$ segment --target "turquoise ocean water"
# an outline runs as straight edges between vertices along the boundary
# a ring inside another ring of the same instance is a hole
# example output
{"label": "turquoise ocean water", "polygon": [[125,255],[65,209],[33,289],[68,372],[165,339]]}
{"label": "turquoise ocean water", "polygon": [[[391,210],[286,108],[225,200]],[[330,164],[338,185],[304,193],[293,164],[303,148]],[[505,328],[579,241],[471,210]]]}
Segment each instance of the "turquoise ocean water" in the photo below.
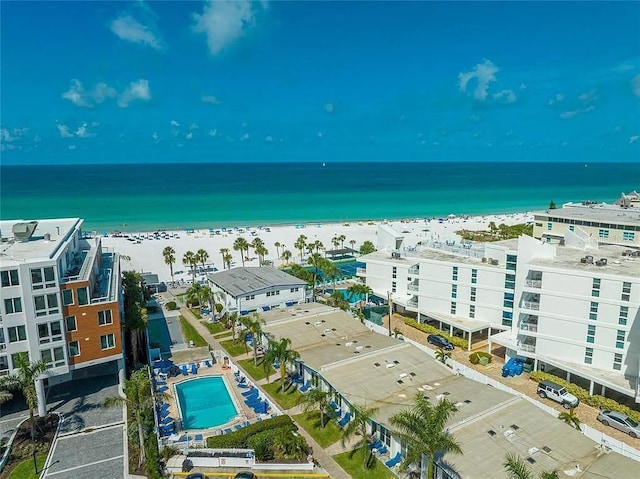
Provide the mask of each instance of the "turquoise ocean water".
{"label": "turquoise ocean water", "polygon": [[552,199],[559,207],[562,202],[590,200],[611,202],[619,198],[620,193],[640,188],[640,163],[592,163],[587,165],[574,163],[390,163],[314,163],[154,164],[23,166],[2,166],[0,172],[0,218],[5,219],[22,219],[68,217],[85,217],[85,231],[139,231],[230,226],[442,216],[449,214],[493,214],[545,209]]}

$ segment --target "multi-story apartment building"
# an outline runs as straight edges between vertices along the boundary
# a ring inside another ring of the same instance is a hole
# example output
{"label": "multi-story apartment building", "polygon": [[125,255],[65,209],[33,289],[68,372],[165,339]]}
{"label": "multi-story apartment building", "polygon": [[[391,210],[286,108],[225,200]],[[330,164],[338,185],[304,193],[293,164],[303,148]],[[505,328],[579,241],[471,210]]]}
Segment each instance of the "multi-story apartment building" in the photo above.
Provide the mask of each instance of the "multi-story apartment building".
{"label": "multi-story apartment building", "polygon": [[614,244],[640,247],[640,208],[634,207],[633,196],[629,200],[621,204],[570,203],[564,204],[561,209],[551,209],[539,212],[534,212],[534,227],[533,236],[544,241],[553,243],[562,241],[567,233],[572,233],[588,239],[594,244]]}
{"label": "multi-story apartment building", "polygon": [[83,220],[76,218],[33,221],[0,221],[1,240],[0,247],[0,274],[1,278],[0,297],[0,374],[8,374],[15,370],[20,356],[27,356],[30,361],[44,360],[49,368],[36,380],[39,415],[45,414],[45,387],[72,379],[81,373],[90,374],[89,367],[114,362],[120,371],[124,369],[120,272],[118,255],[102,248],[100,238],[85,238],[82,233]]}
{"label": "multi-story apartment building", "polygon": [[506,347],[506,357],[529,358],[535,367],[560,370],[570,379],[579,380],[595,394],[613,390],[640,401],[640,250],[613,245],[595,245],[568,232],[565,245],[548,244],[530,237],[481,245],[425,248],[419,251],[379,251],[363,257],[367,269],[361,273],[375,294],[385,298],[389,292],[394,305],[416,313],[419,320],[437,325],[451,333],[461,333],[470,343],[483,339]]}

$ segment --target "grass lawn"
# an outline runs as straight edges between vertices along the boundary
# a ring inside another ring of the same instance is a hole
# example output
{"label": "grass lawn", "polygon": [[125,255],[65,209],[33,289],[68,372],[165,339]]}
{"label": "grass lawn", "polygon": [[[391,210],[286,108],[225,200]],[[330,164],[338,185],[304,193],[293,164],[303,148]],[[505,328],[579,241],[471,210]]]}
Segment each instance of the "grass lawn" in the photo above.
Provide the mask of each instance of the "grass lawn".
{"label": "grass lawn", "polygon": [[199,306],[196,308],[189,308],[189,309],[196,318],[200,320],[202,319],[202,317]]}
{"label": "grass lawn", "polygon": [[[203,321],[202,323],[208,330],[212,335],[214,335],[221,332],[226,331],[226,330],[223,324],[219,322],[215,322],[211,323],[212,322]],[[231,331],[229,331],[229,334],[231,334]]]}
{"label": "grass lawn", "polygon": [[[23,461],[16,466],[7,477],[7,479],[38,479],[39,475],[35,473],[33,458],[30,458]],[[44,466],[46,459],[47,455],[37,455],[36,458],[38,469],[40,472]]]}
{"label": "grass lawn", "polygon": [[[255,367],[253,358],[249,358],[247,359],[239,360],[237,361],[252,378],[256,381],[267,377],[267,375],[263,368],[262,359],[258,359],[258,363]],[[274,380],[275,376],[275,371],[272,366],[270,368],[271,379]]]}
{"label": "grass lawn", "polygon": [[225,331],[221,333],[214,334],[214,338],[219,339],[232,337],[232,334],[234,334],[230,331]]}
{"label": "grass lawn", "polygon": [[[264,385],[261,387],[270,394],[273,399],[277,402],[281,409],[287,410],[299,404],[302,398],[302,395],[295,386],[290,386],[283,392],[280,391],[281,385],[279,374],[271,376],[272,383]],[[285,383],[285,389],[287,386]]]}
{"label": "grass lawn", "polygon": [[182,331],[184,337],[187,342],[192,341],[196,347],[200,347],[207,346],[207,342],[183,316],[180,316],[179,318]]}
{"label": "grass lawn", "polygon": [[[333,456],[337,463],[350,475],[352,479],[395,479],[396,476],[382,463],[378,459],[374,458],[372,467],[368,469],[364,469],[363,464],[364,459],[362,450],[359,450],[350,458],[351,451],[350,451]],[[368,450],[365,454],[369,454]]]}
{"label": "grass lawn", "polygon": [[342,431],[334,420],[329,420],[325,413],[325,427],[321,429],[320,422],[320,412],[315,410],[293,416],[294,419],[317,441],[319,445],[325,448],[337,442],[342,436]]}
{"label": "grass lawn", "polygon": [[234,343],[233,340],[229,340],[220,342],[221,346],[226,350],[229,355],[233,357],[241,355],[246,353],[245,345],[243,341],[239,340]]}

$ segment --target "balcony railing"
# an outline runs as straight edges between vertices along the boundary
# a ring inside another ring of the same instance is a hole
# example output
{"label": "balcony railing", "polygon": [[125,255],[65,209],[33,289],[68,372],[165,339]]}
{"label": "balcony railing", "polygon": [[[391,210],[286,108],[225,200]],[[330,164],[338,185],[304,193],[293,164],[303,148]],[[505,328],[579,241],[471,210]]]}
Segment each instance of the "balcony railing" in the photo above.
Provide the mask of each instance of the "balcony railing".
{"label": "balcony railing", "polygon": [[538,302],[528,301],[524,301],[523,303],[523,307],[527,309],[532,310],[538,311],[540,308],[540,303]]}
{"label": "balcony railing", "polygon": [[413,292],[418,292],[419,290],[419,284],[415,283],[411,283],[407,286],[407,290]]}
{"label": "balcony railing", "polygon": [[356,268],[356,275],[358,276],[362,275],[362,276],[366,275],[366,268],[365,268],[360,267]]}
{"label": "balcony railing", "polygon": [[524,322],[520,324],[520,330],[524,331],[537,332],[538,330],[538,324],[536,323],[530,323]]}
{"label": "balcony railing", "polygon": [[409,268],[408,273],[414,275],[416,275],[420,273],[419,265],[417,265]]}
{"label": "balcony railing", "polygon": [[411,307],[418,307],[418,300],[416,299],[411,299],[407,301],[407,305]]}
{"label": "balcony railing", "polygon": [[523,343],[518,343],[518,349],[522,350],[523,351],[535,353],[535,344]]}
{"label": "balcony railing", "polygon": [[542,280],[528,279],[525,282],[526,286],[532,287],[534,288],[538,288],[538,289],[542,287]]}

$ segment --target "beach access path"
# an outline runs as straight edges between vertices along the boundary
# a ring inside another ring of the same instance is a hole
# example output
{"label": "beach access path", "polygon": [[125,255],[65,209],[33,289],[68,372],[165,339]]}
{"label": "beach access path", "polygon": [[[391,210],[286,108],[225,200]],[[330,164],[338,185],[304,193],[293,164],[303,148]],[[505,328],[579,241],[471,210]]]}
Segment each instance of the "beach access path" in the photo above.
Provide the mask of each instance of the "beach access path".
{"label": "beach access path", "polygon": [[[343,447],[339,441],[324,450],[307,432],[301,425],[297,424],[300,433],[305,439],[313,451],[313,456],[316,463],[333,479],[350,479],[351,476],[344,471],[333,458],[332,456],[353,449],[354,444],[353,441],[347,444]],[[181,306],[180,313],[197,331],[207,342],[213,349],[224,350],[219,342],[193,313],[185,306]],[[179,305],[181,301],[170,292],[161,293],[164,301],[176,301]],[[294,407],[283,412],[290,416],[303,412],[301,406]],[[267,378],[254,382],[259,386],[267,384]],[[241,356],[235,359],[242,359],[252,357],[250,352]],[[272,402],[277,403],[263,388],[262,393],[269,397]],[[251,378],[236,361],[236,366],[245,373],[246,377]]]}

